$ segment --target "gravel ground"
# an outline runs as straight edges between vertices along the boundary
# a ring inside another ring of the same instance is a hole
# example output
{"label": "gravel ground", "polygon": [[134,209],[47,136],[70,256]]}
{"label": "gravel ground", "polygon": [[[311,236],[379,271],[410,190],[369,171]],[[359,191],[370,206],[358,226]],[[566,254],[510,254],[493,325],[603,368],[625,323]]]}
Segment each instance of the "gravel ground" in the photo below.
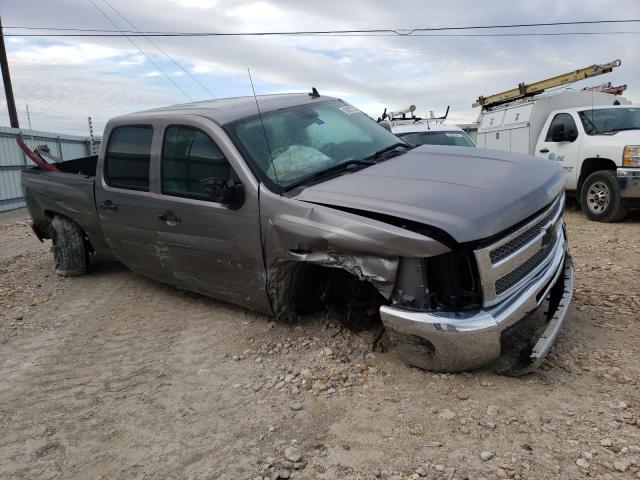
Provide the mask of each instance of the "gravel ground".
{"label": "gravel ground", "polygon": [[450,375],[433,374],[406,366],[392,353],[370,352],[371,333],[352,334],[326,314],[305,318],[299,324],[283,325],[263,316],[134,275],[118,264],[98,263],[86,277],[63,279],[51,273],[49,245],[39,243],[30,231],[25,216],[16,215],[0,225],[0,478],[273,479],[478,478],[640,478],[640,284],[640,217],[610,225],[588,222],[579,211],[566,213],[576,268],[575,296],[567,323],[552,353],[538,372],[522,378],[501,377],[487,371]]}

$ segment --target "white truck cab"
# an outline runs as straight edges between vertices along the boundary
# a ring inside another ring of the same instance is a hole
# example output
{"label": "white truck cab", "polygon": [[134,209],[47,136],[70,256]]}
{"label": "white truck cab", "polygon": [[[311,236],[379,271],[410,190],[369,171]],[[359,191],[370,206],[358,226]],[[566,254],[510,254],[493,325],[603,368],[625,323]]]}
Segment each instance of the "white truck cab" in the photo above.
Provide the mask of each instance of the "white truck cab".
{"label": "white truck cab", "polygon": [[637,205],[640,200],[640,107],[633,106],[624,98],[610,93],[585,90],[565,91],[531,97],[485,109],[480,114],[477,141],[478,147],[491,148],[540,156],[561,164],[567,173],[566,192],[576,196],[588,218],[598,221],[608,222],[621,220],[626,214],[628,207]]}

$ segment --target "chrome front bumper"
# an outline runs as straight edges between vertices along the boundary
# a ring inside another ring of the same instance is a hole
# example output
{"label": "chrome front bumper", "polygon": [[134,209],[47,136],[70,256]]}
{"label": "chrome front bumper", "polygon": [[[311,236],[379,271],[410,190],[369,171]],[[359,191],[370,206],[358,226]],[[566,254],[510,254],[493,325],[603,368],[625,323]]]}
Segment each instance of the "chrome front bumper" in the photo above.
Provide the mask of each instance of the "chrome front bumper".
{"label": "chrome front bumper", "polygon": [[623,198],[629,198],[640,199],[640,168],[618,168],[616,172],[618,184]]}
{"label": "chrome front bumper", "polygon": [[544,330],[537,340],[532,338],[528,362],[518,373],[525,373],[538,367],[545,357],[556,338],[568,310],[573,290],[573,267],[564,239],[555,248],[547,268],[540,272],[523,287],[508,298],[493,306],[471,312],[417,312],[390,306],[381,306],[380,311],[381,317],[395,349],[408,364],[429,370],[452,372],[474,369],[494,362],[501,356],[501,342],[504,332],[530,316],[547,298],[554,310],[549,312]]}

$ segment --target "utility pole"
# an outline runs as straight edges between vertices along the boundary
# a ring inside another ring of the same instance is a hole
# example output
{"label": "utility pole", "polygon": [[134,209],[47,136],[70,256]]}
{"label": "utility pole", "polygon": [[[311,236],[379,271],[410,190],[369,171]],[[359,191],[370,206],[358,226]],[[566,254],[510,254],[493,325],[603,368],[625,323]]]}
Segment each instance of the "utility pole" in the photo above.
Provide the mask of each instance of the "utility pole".
{"label": "utility pole", "polygon": [[11,82],[8,63],[4,41],[2,25],[0,16],[0,64],[6,98],[11,127],[15,128],[19,128],[19,124]]}

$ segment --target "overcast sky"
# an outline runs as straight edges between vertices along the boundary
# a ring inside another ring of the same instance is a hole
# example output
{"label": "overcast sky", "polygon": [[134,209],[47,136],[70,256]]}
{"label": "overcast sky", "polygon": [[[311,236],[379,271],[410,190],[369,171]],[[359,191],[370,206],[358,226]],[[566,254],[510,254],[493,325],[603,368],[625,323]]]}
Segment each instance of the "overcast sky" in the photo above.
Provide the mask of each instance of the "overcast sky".
{"label": "overcast sky", "polygon": [[[471,122],[478,116],[470,104],[478,97],[588,65],[622,58],[622,66],[611,74],[576,84],[580,87],[608,81],[628,84],[627,98],[640,103],[640,34],[594,36],[472,37],[264,37],[153,38],[155,42],[218,97],[252,94],[245,69],[250,67],[258,94],[289,91],[309,91],[313,85],[322,93],[341,97],[372,116],[378,116],[386,105],[392,110],[415,104],[422,116],[429,110],[441,113],[451,104],[451,122]],[[280,1],[222,0],[107,0],[140,30],[169,31],[266,31],[435,27],[586,20],[640,19],[640,0],[471,1],[284,0]],[[7,38],[6,43],[21,126],[27,127],[25,105],[29,105],[33,129],[87,135],[86,116],[92,115],[98,132],[109,117],[120,114],[189,100],[124,38]],[[86,0],[3,0],[0,4],[3,26],[46,26],[107,29],[115,28]],[[195,100],[210,98],[209,94],[141,37],[133,40]],[[640,31],[640,23],[608,26],[578,26],[535,30],[541,32]],[[123,30],[131,28],[100,0],[94,0]],[[9,125],[5,100],[2,94],[0,125]]]}

